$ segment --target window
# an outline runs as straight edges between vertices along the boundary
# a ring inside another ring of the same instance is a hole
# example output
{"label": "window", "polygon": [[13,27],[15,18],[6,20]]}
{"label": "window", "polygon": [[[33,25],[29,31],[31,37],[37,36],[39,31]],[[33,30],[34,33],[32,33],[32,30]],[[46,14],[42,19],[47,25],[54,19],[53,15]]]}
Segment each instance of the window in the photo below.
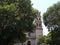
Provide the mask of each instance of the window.
{"label": "window", "polygon": [[37,20],[39,19],[37,18],[36,18]]}
{"label": "window", "polygon": [[39,24],[39,28],[41,25],[42,24]]}
{"label": "window", "polygon": [[39,19],[40,21],[40,18]]}

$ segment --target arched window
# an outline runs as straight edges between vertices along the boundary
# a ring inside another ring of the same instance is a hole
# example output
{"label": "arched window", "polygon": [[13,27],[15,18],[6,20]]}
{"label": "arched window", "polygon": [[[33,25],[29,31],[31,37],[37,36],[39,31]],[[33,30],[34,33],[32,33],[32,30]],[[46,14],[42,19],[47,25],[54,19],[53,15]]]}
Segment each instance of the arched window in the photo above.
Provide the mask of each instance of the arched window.
{"label": "arched window", "polygon": [[41,24],[39,24],[39,27],[41,27]]}
{"label": "arched window", "polygon": [[40,17],[39,20],[41,19]]}
{"label": "arched window", "polygon": [[31,45],[31,41],[27,41],[27,45]]}
{"label": "arched window", "polygon": [[38,20],[38,18],[35,19]]}

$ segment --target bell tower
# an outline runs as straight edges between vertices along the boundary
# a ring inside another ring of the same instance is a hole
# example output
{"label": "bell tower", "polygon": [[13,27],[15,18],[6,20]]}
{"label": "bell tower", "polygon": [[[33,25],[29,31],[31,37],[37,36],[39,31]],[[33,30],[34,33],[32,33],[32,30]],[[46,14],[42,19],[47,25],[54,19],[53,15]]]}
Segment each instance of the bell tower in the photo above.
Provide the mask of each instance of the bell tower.
{"label": "bell tower", "polygon": [[31,45],[37,45],[37,41],[39,40],[37,40],[40,35],[43,35],[42,23],[41,18],[40,12],[38,12],[37,15],[36,19],[35,17],[36,28],[34,32],[28,32],[29,38],[30,36],[29,40],[27,40],[24,44],[25,45],[29,44],[28,43],[28,41],[30,41]]}
{"label": "bell tower", "polygon": [[36,31],[36,44],[38,40],[37,40],[40,35],[43,35],[42,23],[41,18],[41,14],[40,16],[41,12],[38,12],[37,16],[35,20],[36,26],[37,24]]}
{"label": "bell tower", "polygon": [[37,41],[39,40],[37,40],[40,35],[43,35],[42,23],[41,18],[40,12],[38,12],[37,15],[36,19],[35,17],[36,28],[34,32],[32,33],[30,33],[30,37],[31,45],[37,45]]}

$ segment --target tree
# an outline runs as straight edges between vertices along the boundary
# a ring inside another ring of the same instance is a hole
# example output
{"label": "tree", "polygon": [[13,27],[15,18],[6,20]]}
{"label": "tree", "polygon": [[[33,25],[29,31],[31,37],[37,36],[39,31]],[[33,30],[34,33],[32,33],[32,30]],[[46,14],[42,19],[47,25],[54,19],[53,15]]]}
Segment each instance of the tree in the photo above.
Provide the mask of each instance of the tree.
{"label": "tree", "polygon": [[51,32],[51,43],[52,41],[51,45],[60,45],[59,41],[60,43],[60,34],[59,36],[60,32],[60,2],[59,2],[50,7],[48,9],[43,15],[44,24],[47,26],[48,30],[52,31]]}
{"label": "tree", "polygon": [[49,8],[47,10],[43,15],[44,24],[46,25],[49,30],[52,30],[56,27],[60,27],[60,23],[59,25],[60,19],[59,20],[60,14],[60,2],[56,3],[58,4],[55,4]]}
{"label": "tree", "polygon": [[45,41],[46,36],[39,36],[38,40],[37,45],[39,45],[46,42]]}
{"label": "tree", "polygon": [[45,38],[45,42],[46,44],[50,44],[51,42],[51,32],[49,32],[47,36]]}
{"label": "tree", "polygon": [[56,45],[60,45],[60,29],[59,28],[55,28],[55,29],[51,31],[51,45],[54,45],[52,44]]}
{"label": "tree", "polygon": [[51,38],[52,34],[50,31],[47,36],[43,35],[45,36],[40,36],[38,39],[37,45],[39,45],[43,43],[47,44],[51,44],[52,42],[52,38],[51,40],[52,36]]}
{"label": "tree", "polygon": [[16,42],[20,42],[19,41],[23,43],[23,42],[27,40],[26,33],[29,32],[33,32],[31,31],[36,28],[33,27],[35,27],[33,23],[34,19],[36,16],[37,11],[36,10],[32,8],[31,1],[29,0],[0,0],[0,45],[12,45]]}

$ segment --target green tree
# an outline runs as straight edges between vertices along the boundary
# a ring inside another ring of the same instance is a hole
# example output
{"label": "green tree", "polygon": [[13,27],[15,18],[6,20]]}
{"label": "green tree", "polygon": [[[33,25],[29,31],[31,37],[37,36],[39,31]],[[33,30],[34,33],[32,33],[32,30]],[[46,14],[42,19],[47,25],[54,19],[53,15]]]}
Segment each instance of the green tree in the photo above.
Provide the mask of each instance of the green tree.
{"label": "green tree", "polygon": [[39,45],[46,42],[45,41],[46,36],[39,36],[38,40],[37,45]]}
{"label": "green tree", "polygon": [[60,22],[59,24],[60,20],[60,2],[56,3],[58,4],[55,4],[47,9],[47,10],[43,15],[44,24],[46,25],[49,30],[52,30],[56,27],[60,27]]}
{"label": "green tree", "polygon": [[50,44],[51,42],[51,32],[49,32],[45,38],[45,42],[46,44]]}
{"label": "green tree", "polygon": [[55,4],[47,9],[47,10],[43,15],[44,24],[47,26],[48,30],[52,31],[51,32],[51,45],[60,45],[59,41],[60,43],[60,34],[59,36],[60,32],[60,2],[59,2]]}
{"label": "green tree", "polygon": [[51,44],[52,42],[51,37],[52,33],[50,31],[47,36],[43,35],[45,36],[39,36],[38,40],[37,45],[39,45],[43,43],[47,44]]}
{"label": "green tree", "polygon": [[51,45],[54,45],[52,44],[56,45],[60,45],[60,32],[59,34],[60,30],[59,28],[55,28],[55,29],[51,31]]}
{"label": "green tree", "polygon": [[35,26],[33,23],[34,19],[36,16],[37,11],[36,10],[32,8],[31,1],[29,0],[0,0],[0,45],[12,45],[16,42],[20,42],[19,41],[23,43],[23,42],[27,40],[26,33],[28,32],[32,32],[32,30],[36,29],[34,28]]}

